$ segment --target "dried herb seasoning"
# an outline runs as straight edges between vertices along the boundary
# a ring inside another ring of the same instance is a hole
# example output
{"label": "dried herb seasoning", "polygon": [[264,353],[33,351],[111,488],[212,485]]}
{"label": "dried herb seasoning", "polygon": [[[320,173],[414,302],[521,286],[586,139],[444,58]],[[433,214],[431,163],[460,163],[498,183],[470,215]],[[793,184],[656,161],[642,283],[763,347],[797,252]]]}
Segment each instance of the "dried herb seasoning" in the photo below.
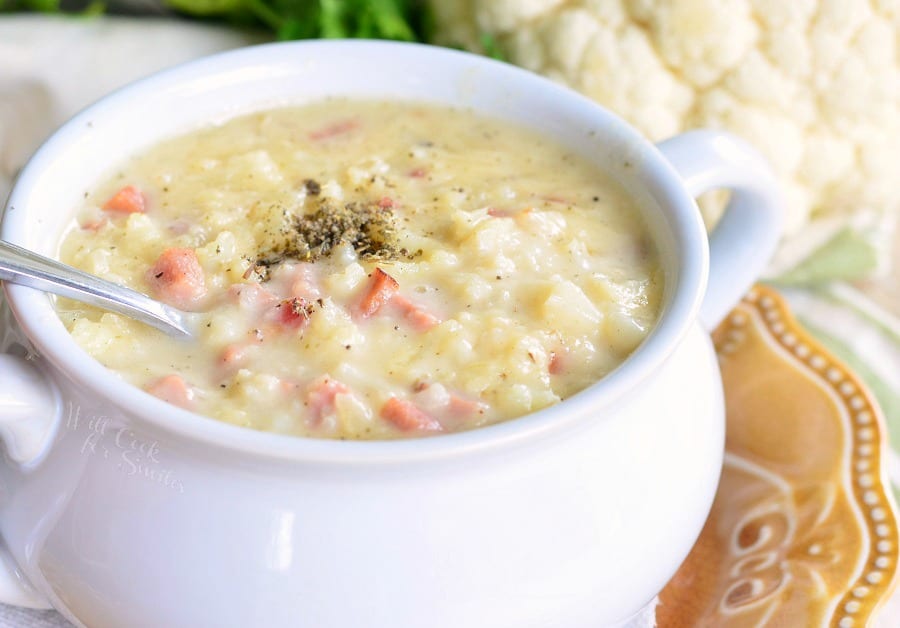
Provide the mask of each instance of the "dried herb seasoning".
{"label": "dried herb seasoning", "polygon": [[298,216],[288,212],[282,213],[285,223],[280,229],[276,244],[271,250],[263,254],[252,263],[247,275],[255,273],[262,282],[268,279],[272,267],[288,260],[313,262],[326,257],[339,245],[351,245],[361,259],[372,261],[390,261],[401,257],[412,258],[420,252],[413,254],[398,244],[397,231],[393,209],[382,202],[350,202],[342,204],[326,198],[318,198],[313,212]]}

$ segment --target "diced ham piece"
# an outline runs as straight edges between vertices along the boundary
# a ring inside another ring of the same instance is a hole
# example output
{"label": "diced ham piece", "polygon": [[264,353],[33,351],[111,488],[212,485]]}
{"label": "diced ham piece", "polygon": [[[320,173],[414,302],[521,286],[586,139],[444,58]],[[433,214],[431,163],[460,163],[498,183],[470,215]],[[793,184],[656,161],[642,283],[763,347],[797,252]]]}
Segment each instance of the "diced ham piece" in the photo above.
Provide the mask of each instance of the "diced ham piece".
{"label": "diced ham piece", "polygon": [[424,168],[418,167],[409,171],[408,176],[412,178],[424,178],[428,172]]}
{"label": "diced ham piece", "polygon": [[147,273],[147,280],[154,295],[163,301],[177,308],[190,311],[198,307],[202,298],[206,295],[206,290],[204,273],[194,250],[187,248],[171,248],[165,250]]}
{"label": "diced ham piece", "polygon": [[534,208],[529,207],[516,211],[515,210],[492,207],[487,208],[487,214],[492,217],[499,218],[508,218],[517,219],[526,216]]}
{"label": "diced ham piece", "polygon": [[218,359],[219,364],[226,373],[232,373],[245,365],[250,355],[256,347],[263,344],[265,335],[262,329],[253,329],[248,332],[246,339],[228,345],[223,349]]}
{"label": "diced ham piece", "polygon": [[145,211],[145,198],[139,189],[133,186],[129,185],[122,188],[103,205],[103,210],[126,213],[136,213]]}
{"label": "diced ham piece", "polygon": [[149,393],[166,402],[187,409],[193,409],[194,405],[194,391],[187,384],[182,377],[176,374],[171,374],[163,377],[148,385],[146,389]]}
{"label": "diced ham piece", "polygon": [[553,375],[557,375],[563,373],[565,369],[565,356],[563,351],[551,351],[550,354],[548,366],[548,372]]}
{"label": "diced ham piece", "polygon": [[357,317],[365,319],[371,317],[376,313],[397,294],[399,288],[399,284],[395,279],[379,268],[376,267],[372,274],[370,283],[356,309]]}
{"label": "diced ham piece", "polygon": [[403,431],[413,431],[413,430],[438,432],[443,430],[441,424],[433,417],[423,411],[411,402],[393,396],[381,407],[380,416]]}
{"label": "diced ham piece", "polygon": [[310,304],[305,299],[299,298],[293,298],[284,300],[276,306],[276,322],[282,326],[289,329],[297,329],[307,324],[312,311]]}
{"label": "diced ham piece", "polygon": [[220,363],[230,369],[236,368],[244,362],[246,358],[246,346],[238,343],[237,343],[226,346],[219,358]]}
{"label": "diced ham piece", "polygon": [[92,219],[85,222],[80,225],[82,229],[96,233],[110,222],[105,218],[95,218],[97,219]]}
{"label": "diced ham piece", "polygon": [[450,416],[454,418],[467,418],[484,411],[485,406],[482,403],[454,393],[451,393],[447,409]]}
{"label": "diced ham piece", "polygon": [[461,424],[463,420],[470,418],[476,414],[483,413],[487,405],[462,394],[449,390],[441,384],[434,384],[424,381],[418,381],[413,384],[413,402],[420,408],[441,420],[446,425]]}
{"label": "diced ham piece", "polygon": [[417,331],[426,331],[434,327],[440,323],[440,320],[421,306],[414,303],[400,294],[396,294],[390,302],[400,310],[406,321]]}
{"label": "diced ham piece", "polygon": [[395,201],[389,197],[384,197],[378,202],[378,206],[385,209],[395,207]]}
{"label": "diced ham piece", "polygon": [[346,385],[332,378],[327,375],[323,375],[312,382],[307,389],[306,394],[306,405],[310,413],[310,417],[313,423],[317,423],[321,421],[323,417],[334,411],[336,396],[340,394],[349,394],[350,390]]}
{"label": "diced ham piece", "polygon": [[347,133],[358,128],[361,124],[356,120],[349,119],[328,124],[328,125],[309,133],[309,138],[315,141],[321,141],[330,139]]}
{"label": "diced ham piece", "polygon": [[239,369],[245,367],[256,346],[262,343],[262,333],[258,336],[252,336],[251,340],[234,343],[226,346],[219,355],[218,362],[223,374],[233,374]]}
{"label": "diced ham piece", "polygon": [[413,328],[419,331],[426,331],[440,323],[439,319],[421,306],[408,299],[399,293],[399,282],[379,268],[376,268],[370,276],[371,280],[355,310],[355,317],[363,319],[370,318],[387,305],[391,306],[395,313],[399,313]]}

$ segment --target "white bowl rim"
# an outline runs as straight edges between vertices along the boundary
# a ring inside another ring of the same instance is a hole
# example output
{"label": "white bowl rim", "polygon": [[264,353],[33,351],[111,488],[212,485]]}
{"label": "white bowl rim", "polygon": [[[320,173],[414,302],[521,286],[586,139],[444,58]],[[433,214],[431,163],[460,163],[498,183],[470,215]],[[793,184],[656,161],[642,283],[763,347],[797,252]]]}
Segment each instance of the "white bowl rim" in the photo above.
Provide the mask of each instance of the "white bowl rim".
{"label": "white bowl rim", "polygon": [[[656,147],[616,115],[575,92],[526,70],[470,53],[423,44],[366,40],[312,40],[257,45],[212,55],[167,69],[122,87],[82,110],[51,135],[23,168],[10,194],[0,227],[0,237],[24,246],[25,212],[12,209],[26,206],[27,193],[37,175],[54,154],[82,132],[92,117],[101,115],[105,109],[124,106],[142,92],[173,84],[198,71],[215,73],[237,65],[279,59],[290,53],[311,53],[323,48],[330,53],[363,54],[370,46],[395,54],[431,55],[440,62],[476,64],[497,76],[497,81],[515,81],[557,94],[561,105],[629,137],[639,157],[649,160],[654,170],[654,183],[673,208],[674,235],[683,242],[678,291],[674,291],[656,325],[644,342],[617,368],[587,388],[555,405],[515,419],[467,431],[428,437],[372,441],[322,439],[269,433],[226,423],[170,405],[125,382],[80,349],[58,319],[47,295],[23,286],[4,284],[8,303],[22,329],[41,354],[76,383],[111,401],[129,414],[167,432],[226,449],[270,459],[342,464],[403,463],[445,459],[527,442],[588,420],[612,420],[614,412],[602,417],[590,415],[614,403],[657,371],[695,323],[706,286],[709,260],[706,232],[694,200],[689,196],[677,174]],[[59,325],[35,323],[48,321],[51,314]]]}

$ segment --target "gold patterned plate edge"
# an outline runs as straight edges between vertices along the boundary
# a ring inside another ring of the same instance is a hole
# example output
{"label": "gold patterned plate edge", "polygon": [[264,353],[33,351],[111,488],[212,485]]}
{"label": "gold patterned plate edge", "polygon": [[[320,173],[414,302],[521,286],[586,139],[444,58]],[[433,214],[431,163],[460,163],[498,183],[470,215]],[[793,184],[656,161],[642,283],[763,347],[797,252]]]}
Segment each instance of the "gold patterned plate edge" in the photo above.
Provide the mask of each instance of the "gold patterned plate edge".
{"label": "gold patterned plate edge", "polygon": [[[723,480],[709,520],[691,554],[661,594],[661,603],[657,615],[660,627],[699,625],[732,626],[771,625],[807,625],[818,624],[843,628],[867,625],[895,587],[897,579],[898,553],[897,508],[888,490],[889,485],[883,464],[886,442],[886,427],[882,412],[863,382],[798,324],[783,298],[771,288],[758,286],[751,290],[714,333],[715,346],[725,373],[724,362],[743,351],[746,337],[754,333],[771,359],[790,364],[834,405],[835,415],[841,423],[843,451],[839,454],[840,475],[823,494],[839,494],[846,497],[859,529],[859,553],[841,585],[830,595],[821,615],[778,617],[773,606],[752,622],[744,614],[723,612],[724,595],[729,591],[722,580],[733,576],[738,563],[730,564],[720,546],[728,541],[722,527],[723,515],[722,506],[733,496],[722,494],[729,473],[757,469],[759,473],[779,478],[777,468],[766,469],[766,456],[743,458],[735,452],[740,446],[729,436]],[[739,412],[728,412],[729,435],[740,427],[732,424]],[[729,396],[729,379],[725,377],[726,400]]]}

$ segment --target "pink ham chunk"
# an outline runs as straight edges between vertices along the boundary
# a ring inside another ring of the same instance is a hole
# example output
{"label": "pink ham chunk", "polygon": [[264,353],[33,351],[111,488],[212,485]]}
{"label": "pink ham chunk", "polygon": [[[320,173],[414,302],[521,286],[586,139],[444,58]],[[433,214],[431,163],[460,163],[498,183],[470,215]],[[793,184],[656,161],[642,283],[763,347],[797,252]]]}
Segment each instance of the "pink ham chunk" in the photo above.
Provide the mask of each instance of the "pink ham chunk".
{"label": "pink ham chunk", "polygon": [[505,208],[490,207],[486,210],[488,215],[495,218],[509,218],[516,219],[527,216],[534,208],[528,207],[520,210],[516,210]]}
{"label": "pink ham chunk", "polygon": [[265,335],[262,329],[251,329],[245,339],[228,345],[223,349],[218,358],[218,365],[222,374],[229,375],[246,366],[250,358],[258,346],[262,345],[264,341]]}
{"label": "pink ham chunk", "polygon": [[288,330],[295,330],[305,326],[308,322],[313,310],[311,304],[302,298],[294,298],[284,300],[276,306],[275,315],[275,322],[281,327]]}
{"label": "pink ham chunk", "polygon": [[[438,419],[443,425],[451,428],[463,425],[465,421],[479,414],[483,414],[489,406],[460,392],[449,390],[441,384],[434,385],[425,381],[418,381],[413,386],[413,400],[416,405]],[[438,392],[435,394],[431,394],[436,388]]]}
{"label": "pink ham chunk", "polygon": [[331,123],[321,128],[309,133],[309,139],[316,141],[323,141],[344,135],[360,127],[359,121],[350,119]]}
{"label": "pink ham chunk", "polygon": [[134,186],[129,185],[124,187],[114,195],[104,204],[103,209],[109,211],[124,213],[135,213],[144,212],[146,207],[145,197],[139,189]]}
{"label": "pink ham chunk", "polygon": [[434,327],[440,323],[439,319],[424,308],[399,294],[395,294],[391,300],[391,304],[397,308],[405,319],[412,327],[418,331],[426,331]]}
{"label": "pink ham chunk", "polygon": [[334,412],[335,404],[335,398],[340,394],[349,394],[350,390],[346,385],[332,378],[327,375],[323,375],[312,382],[307,389],[306,394],[306,405],[310,415],[310,420],[315,424],[319,423],[325,416]]}
{"label": "pink ham chunk", "polygon": [[154,295],[161,300],[177,308],[190,311],[197,309],[206,293],[204,273],[194,250],[187,248],[171,248],[164,251],[147,273],[147,280]]}
{"label": "pink ham chunk", "polygon": [[146,391],[160,399],[174,405],[190,410],[194,408],[194,391],[185,381],[182,377],[176,374],[169,374],[153,382],[146,387]]}
{"label": "pink ham chunk", "polygon": [[236,343],[225,347],[219,357],[219,364],[224,368],[226,372],[233,372],[240,368],[246,363],[248,346],[244,344]]}
{"label": "pink ham chunk", "polygon": [[399,315],[417,331],[426,331],[440,323],[439,319],[424,308],[399,293],[399,282],[378,267],[370,276],[370,282],[354,311],[356,318],[363,319],[369,318],[380,312],[388,305],[394,315]]}
{"label": "pink ham chunk", "polygon": [[556,351],[551,351],[549,356],[548,369],[549,374],[554,375],[558,375],[564,373],[566,369],[565,365],[566,361],[566,353],[564,349]]}
{"label": "pink ham chunk", "polygon": [[379,268],[376,268],[371,275],[371,281],[358,305],[356,309],[356,313],[359,318],[365,319],[371,317],[375,314],[396,295],[399,289],[399,283],[391,276]]}
{"label": "pink ham chunk", "polygon": [[482,403],[455,393],[450,395],[450,398],[447,409],[450,416],[457,419],[465,419],[484,412],[486,406]]}
{"label": "pink ham chunk", "polygon": [[539,197],[540,199],[550,203],[569,205],[573,204],[572,200],[560,195],[545,195]]}
{"label": "pink ham chunk", "polygon": [[97,219],[92,219],[85,222],[80,225],[83,230],[90,231],[95,233],[99,231],[110,222],[105,218],[99,218]]}
{"label": "pink ham chunk", "polygon": [[408,400],[392,397],[382,407],[380,411],[381,417],[403,431],[415,431],[438,432],[443,431],[443,427],[436,419],[419,408]]}

